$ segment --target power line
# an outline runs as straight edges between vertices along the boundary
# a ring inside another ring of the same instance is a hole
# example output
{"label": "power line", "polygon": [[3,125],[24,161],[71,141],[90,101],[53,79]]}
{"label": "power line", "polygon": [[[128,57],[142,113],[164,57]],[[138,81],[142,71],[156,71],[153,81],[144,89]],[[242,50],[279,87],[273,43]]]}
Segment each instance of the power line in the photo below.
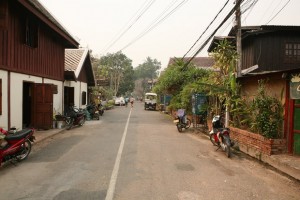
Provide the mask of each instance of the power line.
{"label": "power line", "polygon": [[227,0],[227,1],[224,5],[219,11],[212,21],[211,21],[207,27],[200,36],[194,43],[190,48],[184,55],[183,58],[187,55],[196,44],[206,32],[209,28],[219,15],[224,9],[229,2],[229,0]]}
{"label": "power line", "polygon": [[[148,2],[146,0],[144,3],[140,8],[127,23],[119,32],[127,26],[127,25],[130,21],[131,23],[125,30],[120,33],[117,34],[116,36],[117,38],[113,40],[113,41],[109,43],[108,47],[105,48],[104,52],[108,51],[123,35],[132,28],[132,27],[143,15],[152,5],[156,0],[152,0]],[[132,22],[132,20],[135,16],[135,18]],[[139,16],[136,16],[137,15]]]}
{"label": "power line", "polygon": [[241,12],[244,13],[248,11],[249,9],[249,11],[246,16],[243,20],[244,23],[252,11],[255,5],[257,4],[258,0],[253,0],[251,4],[245,9]]}
{"label": "power line", "polygon": [[166,19],[172,14],[180,7],[189,0],[184,0],[180,3],[174,8],[164,16],[163,15],[166,11],[170,9],[178,0],[174,0],[168,7],[168,8],[163,11],[147,28],[136,37],[130,42],[126,45],[119,51],[121,51],[125,49],[137,41],[152,30],[156,27]]}
{"label": "power line", "polygon": [[282,8],[269,20],[266,24],[268,24],[281,12],[287,5],[290,1],[291,0],[288,0]]}
{"label": "power line", "polygon": [[194,58],[207,44],[212,38],[215,34],[231,16],[244,0],[240,0],[232,9],[223,20],[219,25],[208,38],[201,46],[193,56],[185,63],[184,68],[188,66],[188,65]]}

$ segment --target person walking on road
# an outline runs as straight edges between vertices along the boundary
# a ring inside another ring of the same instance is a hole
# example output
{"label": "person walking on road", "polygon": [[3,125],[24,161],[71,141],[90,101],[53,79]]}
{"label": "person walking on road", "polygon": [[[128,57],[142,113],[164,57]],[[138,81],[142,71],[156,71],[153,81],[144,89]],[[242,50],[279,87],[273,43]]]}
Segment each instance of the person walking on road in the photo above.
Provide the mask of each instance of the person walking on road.
{"label": "person walking on road", "polygon": [[132,97],[130,98],[131,108],[133,108],[134,98]]}

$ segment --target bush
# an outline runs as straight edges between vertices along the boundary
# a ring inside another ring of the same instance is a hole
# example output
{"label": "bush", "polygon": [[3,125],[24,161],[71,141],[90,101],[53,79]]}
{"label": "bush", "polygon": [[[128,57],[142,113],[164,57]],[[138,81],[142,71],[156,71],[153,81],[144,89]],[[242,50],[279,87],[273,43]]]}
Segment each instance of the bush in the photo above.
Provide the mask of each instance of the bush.
{"label": "bush", "polygon": [[265,93],[265,85],[264,81],[259,81],[258,95],[255,97],[251,105],[252,115],[252,117],[251,130],[257,132],[265,137],[270,138],[280,138],[281,134],[283,125],[283,106],[279,100],[277,98],[269,96]]}

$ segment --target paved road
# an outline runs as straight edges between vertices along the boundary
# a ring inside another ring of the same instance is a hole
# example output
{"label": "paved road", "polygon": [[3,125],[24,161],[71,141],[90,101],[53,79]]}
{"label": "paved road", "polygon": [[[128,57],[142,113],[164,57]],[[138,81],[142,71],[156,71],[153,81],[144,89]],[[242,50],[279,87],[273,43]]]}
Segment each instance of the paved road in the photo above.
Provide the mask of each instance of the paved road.
{"label": "paved road", "polygon": [[230,160],[222,151],[216,151],[206,136],[193,134],[190,132],[178,133],[169,116],[153,111],[144,111],[141,103],[135,103],[134,108],[117,107],[112,110],[106,112],[100,121],[89,121],[82,127],[72,129],[34,146],[33,151],[27,160],[16,165],[7,164],[0,168],[0,199],[57,200],[113,199],[118,200],[172,200],[177,199],[181,200],[224,199],[277,199],[287,200],[300,199],[300,184],[275,172],[254,160],[249,159],[242,154],[234,154]]}

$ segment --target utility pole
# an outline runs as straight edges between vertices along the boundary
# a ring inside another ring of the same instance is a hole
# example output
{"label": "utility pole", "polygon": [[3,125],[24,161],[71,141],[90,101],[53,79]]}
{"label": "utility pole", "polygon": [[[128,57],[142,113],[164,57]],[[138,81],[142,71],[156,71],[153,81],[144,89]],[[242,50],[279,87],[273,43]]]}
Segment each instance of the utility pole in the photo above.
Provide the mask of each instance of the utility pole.
{"label": "utility pole", "polygon": [[240,5],[242,0],[236,0],[236,32],[236,44],[238,56],[237,65],[237,77],[239,77],[241,76],[242,66],[242,47],[241,30],[241,14]]}
{"label": "utility pole", "polygon": [[[236,13],[235,11],[236,17],[235,25],[236,31],[236,45],[238,56],[236,69],[237,73],[237,77],[241,77],[242,61],[242,49],[241,32],[241,14],[240,5],[242,0],[237,0],[235,1],[236,5]],[[228,127],[229,123],[229,112],[228,105],[226,106],[225,117],[225,127]]]}

